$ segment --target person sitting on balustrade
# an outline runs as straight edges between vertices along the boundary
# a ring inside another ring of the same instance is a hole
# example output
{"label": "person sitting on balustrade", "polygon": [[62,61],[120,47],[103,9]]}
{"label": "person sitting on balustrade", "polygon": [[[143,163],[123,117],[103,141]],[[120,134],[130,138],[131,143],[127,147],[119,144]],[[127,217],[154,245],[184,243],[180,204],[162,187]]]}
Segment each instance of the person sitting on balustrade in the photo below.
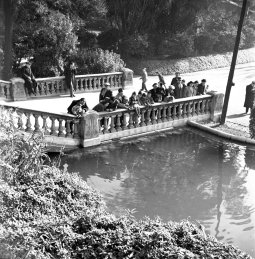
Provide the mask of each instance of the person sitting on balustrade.
{"label": "person sitting on balustrade", "polygon": [[110,84],[109,83],[105,83],[103,88],[101,89],[99,97],[99,101],[101,101],[105,99],[106,98],[111,98],[109,99],[113,100],[113,94],[111,90],[109,88]]}
{"label": "person sitting on balustrade", "polygon": [[152,98],[154,102],[158,102],[158,97],[157,93],[158,95],[157,87],[158,89],[158,85],[159,84],[155,83],[151,86],[154,88],[150,90],[149,93],[150,93]]}
{"label": "person sitting on balustrade", "polygon": [[88,110],[87,104],[86,103],[85,98],[80,98],[82,99],[78,100],[78,102],[74,105],[73,106],[71,109],[71,114],[76,115],[78,117],[80,117],[85,114]]}
{"label": "person sitting on balustrade", "polygon": [[93,110],[97,112],[101,112],[106,111],[106,110],[110,103],[110,100],[108,99],[104,99],[106,100],[103,100],[100,102],[95,106],[94,106],[92,110]]}
{"label": "person sitting on balustrade", "polygon": [[164,99],[167,94],[165,88],[164,88],[162,83],[159,82],[159,85],[156,90],[157,95],[157,99],[159,103],[160,102]]}
{"label": "person sitting on balustrade", "polygon": [[154,104],[154,100],[153,100],[150,90],[147,94],[147,101],[149,105],[150,105]]}
{"label": "person sitting on balustrade", "polygon": [[[89,108],[88,108],[85,98],[82,98],[78,100],[73,100],[72,102],[67,109],[67,112],[70,114],[77,115],[77,112],[78,114],[83,113],[83,114],[88,111]],[[74,106],[75,106],[77,107],[73,109]],[[80,113],[79,111],[80,109]]]}
{"label": "person sitting on balustrade", "polygon": [[140,116],[140,104],[136,94],[136,92],[133,92],[129,100],[129,105],[131,109],[135,109],[136,114],[139,116]]}
{"label": "person sitting on balustrade", "polygon": [[141,106],[145,106],[146,107],[150,105],[148,101],[148,99],[146,93],[142,93],[142,95],[139,100]]}
{"label": "person sitting on balustrade", "polygon": [[25,88],[26,88],[29,95],[34,94],[36,97],[36,91],[37,83],[33,74],[32,69],[31,71],[31,66],[30,62],[26,59],[22,59],[20,62],[20,72],[19,70],[20,77],[24,79],[25,83]]}
{"label": "person sitting on balustrade", "polygon": [[123,89],[121,88],[118,89],[118,94],[116,95],[114,99],[117,103],[117,108],[127,109],[129,108],[127,102],[125,98],[126,98],[123,93]]}
{"label": "person sitting on balustrade", "polygon": [[170,85],[167,90],[167,97],[166,95],[163,101],[166,102],[171,102],[175,99],[174,95],[174,91],[175,87],[172,85]]}

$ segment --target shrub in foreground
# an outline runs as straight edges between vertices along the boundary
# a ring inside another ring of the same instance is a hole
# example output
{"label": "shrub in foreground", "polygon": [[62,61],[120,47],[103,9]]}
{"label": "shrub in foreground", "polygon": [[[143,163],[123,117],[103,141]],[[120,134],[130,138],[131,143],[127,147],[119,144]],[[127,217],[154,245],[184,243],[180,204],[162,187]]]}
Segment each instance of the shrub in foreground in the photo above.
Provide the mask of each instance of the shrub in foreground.
{"label": "shrub in foreground", "polygon": [[45,259],[56,258],[160,258],[252,258],[232,246],[221,243],[214,238],[205,234],[201,227],[186,221],[178,223],[170,222],[164,223],[159,219],[153,219],[145,218],[137,222],[130,212],[118,218],[107,211],[100,195],[86,184],[77,174],[72,174],[58,168],[57,163],[50,165],[48,159],[43,150],[42,137],[25,136],[16,131],[13,125],[14,115],[0,109],[0,173],[0,245],[1,259],[18,258],[41,258]]}

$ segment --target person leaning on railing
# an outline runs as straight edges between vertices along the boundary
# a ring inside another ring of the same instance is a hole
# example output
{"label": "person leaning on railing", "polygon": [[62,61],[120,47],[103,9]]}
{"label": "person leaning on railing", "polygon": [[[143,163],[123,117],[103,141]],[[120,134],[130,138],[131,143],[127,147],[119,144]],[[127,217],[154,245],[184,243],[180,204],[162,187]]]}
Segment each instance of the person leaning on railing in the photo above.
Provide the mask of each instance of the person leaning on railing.
{"label": "person leaning on railing", "polygon": [[85,98],[80,98],[82,99],[72,101],[72,102],[68,108],[67,110],[69,114],[72,114],[78,117],[80,117],[88,111],[88,108]]}
{"label": "person leaning on railing", "polygon": [[29,95],[34,94],[36,97],[36,91],[37,83],[31,69],[31,65],[29,61],[26,59],[22,59],[20,62],[20,69],[19,74],[20,72],[20,77],[24,79],[25,83],[25,87],[27,90]]}

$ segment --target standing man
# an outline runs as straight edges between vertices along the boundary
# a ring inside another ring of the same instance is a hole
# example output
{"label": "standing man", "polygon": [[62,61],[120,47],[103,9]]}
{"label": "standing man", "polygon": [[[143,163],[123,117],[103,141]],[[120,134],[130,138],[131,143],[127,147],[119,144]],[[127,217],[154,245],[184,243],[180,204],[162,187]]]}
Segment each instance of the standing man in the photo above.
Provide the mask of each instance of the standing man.
{"label": "standing man", "polygon": [[31,65],[29,61],[25,59],[22,59],[20,63],[21,67],[20,68],[20,74],[21,78],[23,78],[25,82],[25,88],[26,88],[29,95],[34,94],[36,97],[36,91],[37,83],[31,69]]}
{"label": "standing man", "polygon": [[166,88],[166,84],[164,78],[162,74],[158,72],[156,72],[158,76],[159,80],[159,84],[162,85]]}
{"label": "standing man", "polygon": [[255,81],[252,81],[252,83],[246,86],[246,92],[244,106],[246,109],[246,114],[248,113],[249,109],[252,109],[254,105],[255,93]]}
{"label": "standing man", "polygon": [[143,90],[147,92],[148,92],[146,85],[146,84],[148,80],[148,76],[146,68],[143,68],[142,73],[142,75],[140,79],[142,79],[142,86],[141,91],[143,91]]}
{"label": "standing man", "polygon": [[65,80],[67,88],[70,90],[70,97],[75,97],[74,93],[74,88],[76,85],[76,81],[75,77],[76,73],[76,67],[74,63],[75,62],[69,61],[67,65],[64,70]]}
{"label": "standing man", "polygon": [[176,84],[174,85],[175,87],[174,94],[176,99],[183,98],[183,92],[184,90],[183,85],[181,81],[181,78],[179,77],[175,80],[177,80]]}
{"label": "standing man", "polygon": [[172,79],[171,84],[172,85],[176,86],[178,79],[180,79],[180,74],[181,73],[177,72],[175,73],[175,77]]}

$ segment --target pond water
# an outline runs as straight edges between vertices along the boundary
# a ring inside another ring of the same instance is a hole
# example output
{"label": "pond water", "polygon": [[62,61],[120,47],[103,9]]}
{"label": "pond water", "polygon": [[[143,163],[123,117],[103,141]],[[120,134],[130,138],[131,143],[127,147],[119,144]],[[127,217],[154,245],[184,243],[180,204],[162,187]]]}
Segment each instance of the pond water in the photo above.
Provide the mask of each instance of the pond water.
{"label": "pond water", "polygon": [[99,147],[88,149],[81,149],[72,152],[62,158],[62,166],[66,166],[70,172],[79,172],[89,185],[100,191],[104,197],[110,211],[116,214],[122,213],[126,209],[135,209],[135,216],[138,220],[146,215],[153,218],[157,215],[165,221],[171,220],[178,221],[185,219],[196,220],[205,226],[207,232],[214,236],[219,240],[237,246],[255,258],[255,151],[248,147],[218,140],[210,136],[188,129],[179,129],[174,131],[127,141],[122,141]]}

